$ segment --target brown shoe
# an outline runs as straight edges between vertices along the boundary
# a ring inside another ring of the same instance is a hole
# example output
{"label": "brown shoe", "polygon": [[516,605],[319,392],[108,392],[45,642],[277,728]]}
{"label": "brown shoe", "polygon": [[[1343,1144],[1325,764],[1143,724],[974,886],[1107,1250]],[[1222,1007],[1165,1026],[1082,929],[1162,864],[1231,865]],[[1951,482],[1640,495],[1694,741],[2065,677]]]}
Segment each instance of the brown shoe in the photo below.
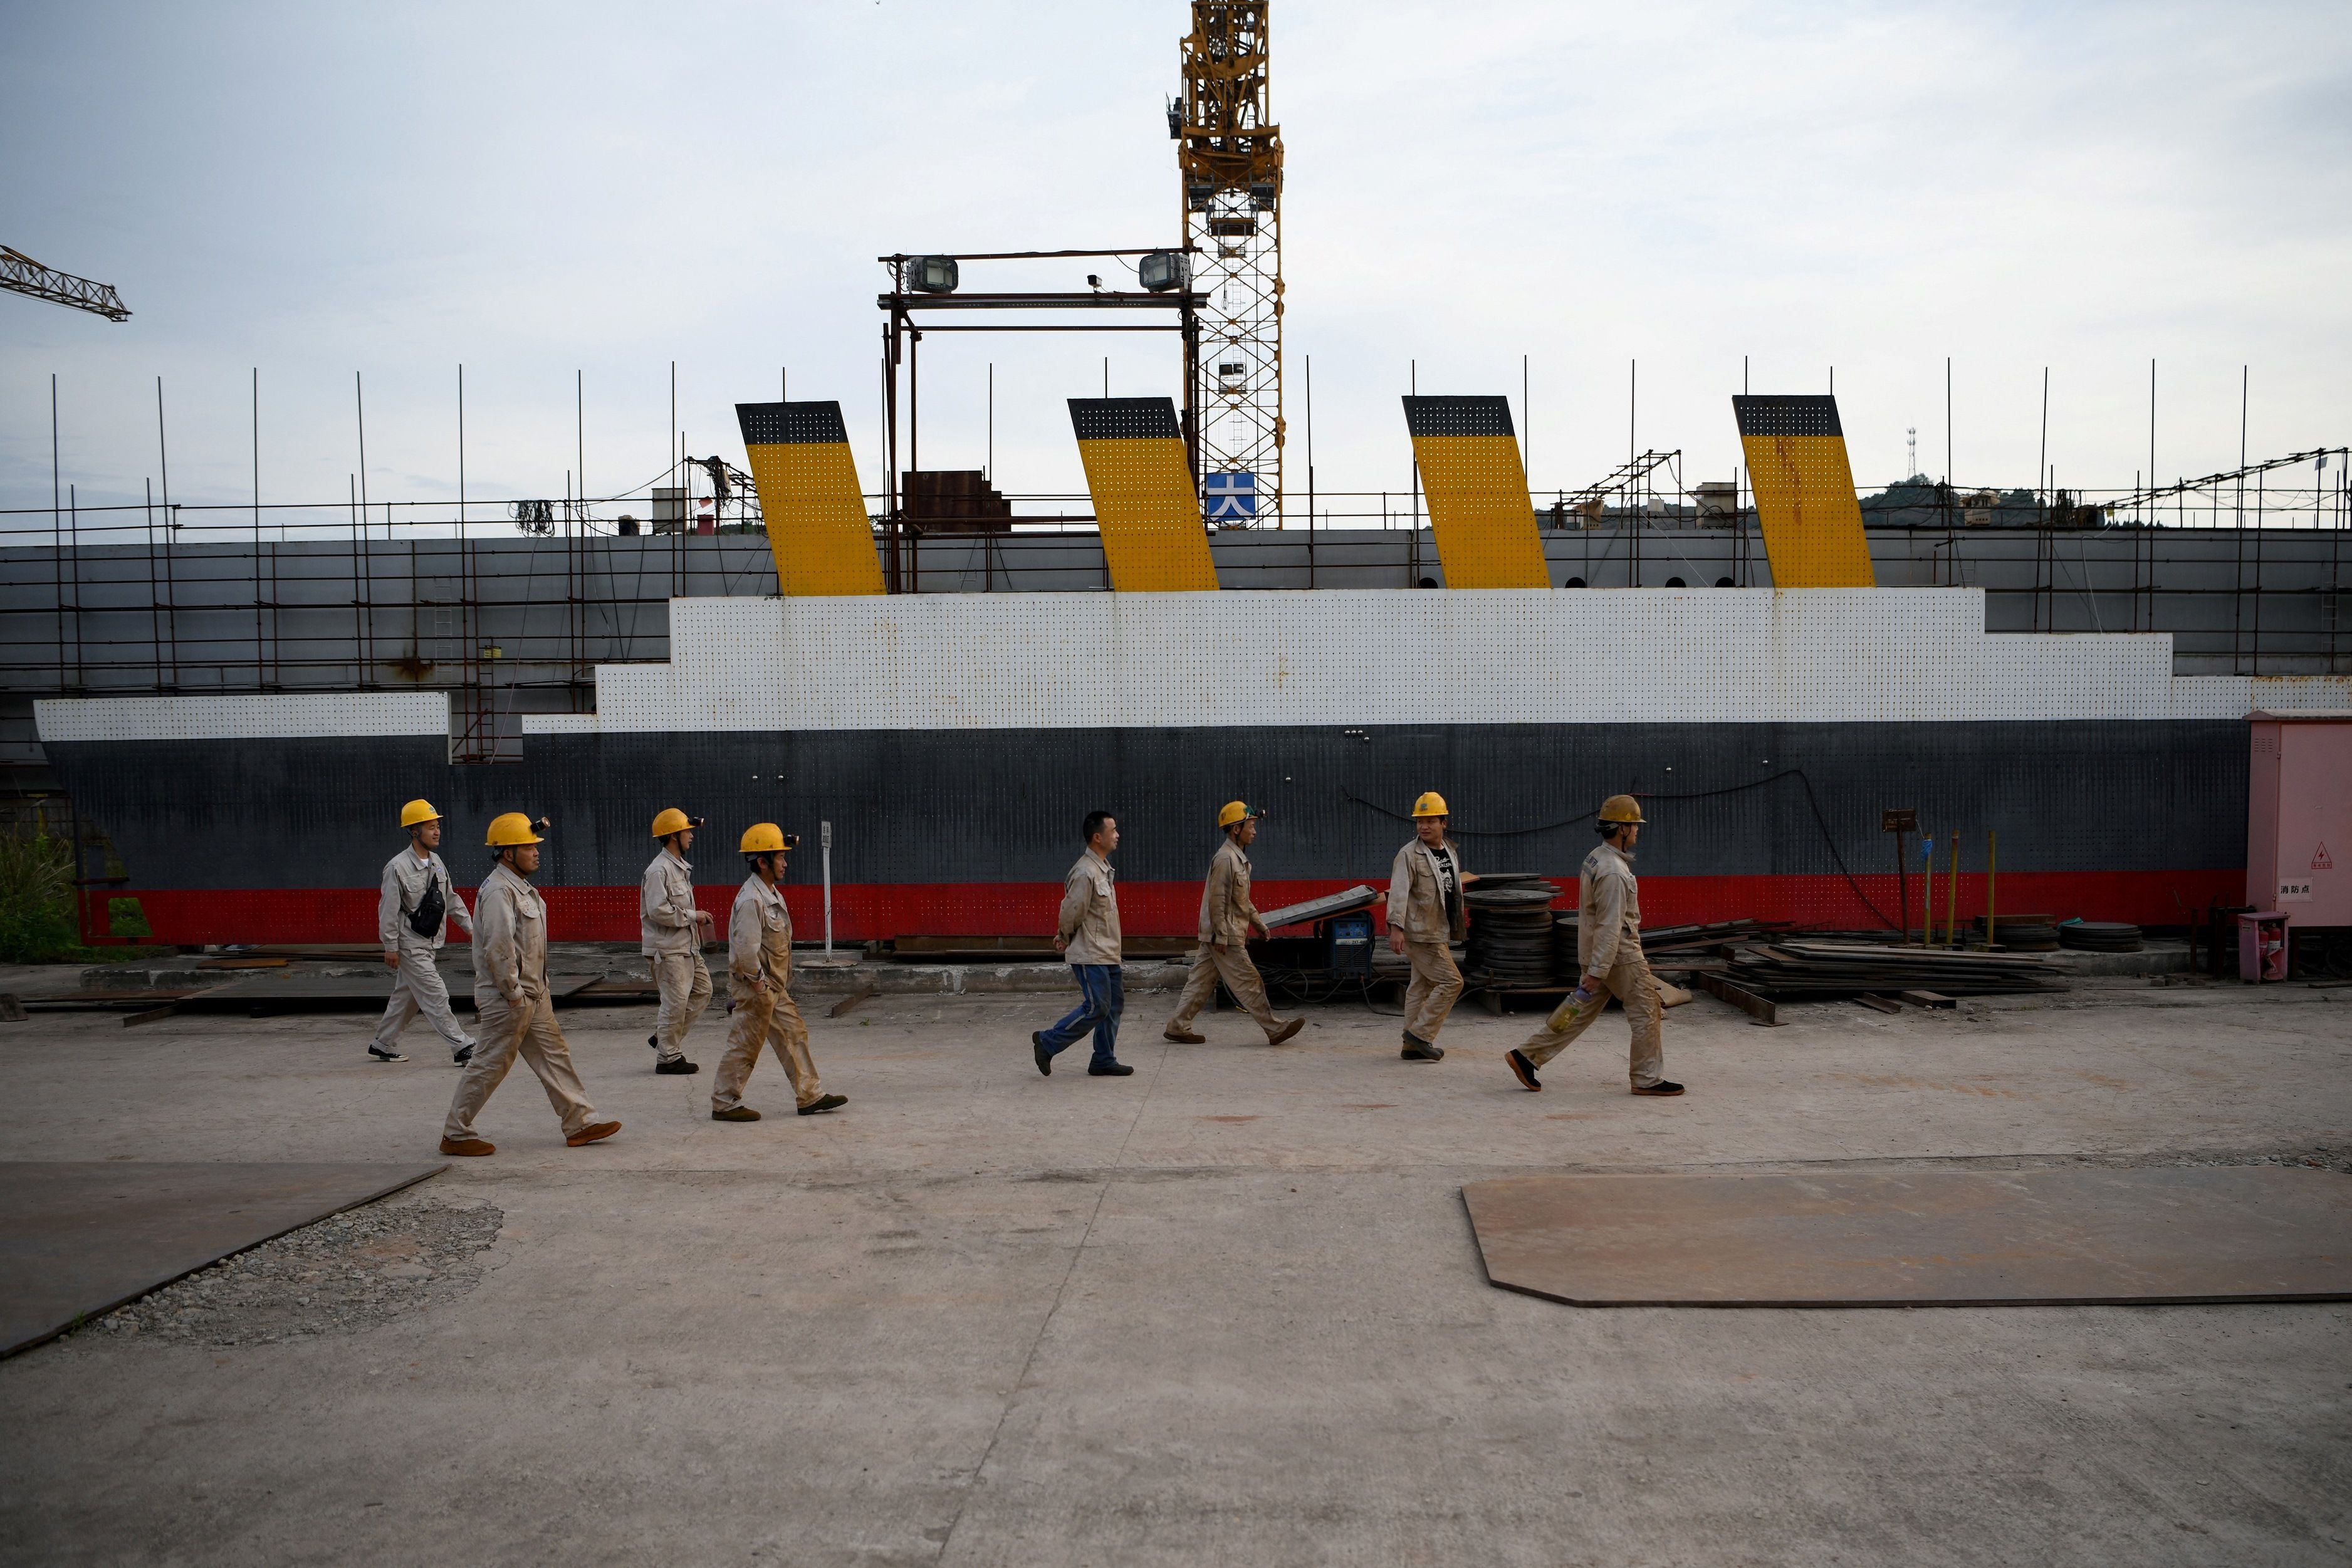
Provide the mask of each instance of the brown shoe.
{"label": "brown shoe", "polygon": [[719,1121],[745,1122],[755,1121],[761,1119],[761,1113],[750,1107],[740,1104],[725,1110],[712,1110],[711,1120]]}
{"label": "brown shoe", "polygon": [[1648,1086],[1633,1086],[1630,1091],[1635,1096],[1667,1097],[1680,1096],[1685,1092],[1685,1086],[1675,1082],[1662,1080],[1655,1084]]}
{"label": "brown shoe", "polygon": [[1268,1037],[1267,1043],[1271,1046],[1279,1046],[1293,1038],[1304,1026],[1305,1021],[1302,1017],[1282,1022]]}
{"label": "brown shoe", "polygon": [[495,1146],[488,1142],[478,1139],[455,1140],[446,1137],[440,1140],[439,1150],[442,1154],[451,1156],[487,1156],[495,1153]]}
{"label": "brown shoe", "polygon": [[567,1145],[573,1147],[580,1147],[609,1137],[620,1131],[621,1123],[615,1121],[593,1123],[585,1127],[580,1132],[567,1136]]}
{"label": "brown shoe", "polygon": [[1205,1043],[1205,1037],[1190,1030],[1181,1030],[1171,1025],[1163,1030],[1163,1038],[1173,1043],[1194,1045]]}

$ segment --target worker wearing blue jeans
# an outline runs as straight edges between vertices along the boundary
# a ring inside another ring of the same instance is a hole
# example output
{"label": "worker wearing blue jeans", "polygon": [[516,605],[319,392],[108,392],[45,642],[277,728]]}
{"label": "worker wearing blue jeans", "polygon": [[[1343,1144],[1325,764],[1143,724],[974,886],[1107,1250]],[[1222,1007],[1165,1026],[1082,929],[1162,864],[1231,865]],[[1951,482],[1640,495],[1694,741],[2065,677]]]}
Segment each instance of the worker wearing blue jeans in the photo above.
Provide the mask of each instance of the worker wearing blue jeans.
{"label": "worker wearing blue jeans", "polygon": [[1118,1061],[1114,1051],[1124,1003],[1121,937],[1110,857],[1118,843],[1118,824],[1107,812],[1090,812],[1082,824],[1088,847],[1066,876],[1055,944],[1071,964],[1081,991],[1080,1004],[1048,1029],[1033,1033],[1033,1058],[1040,1074],[1050,1075],[1052,1058],[1091,1032],[1094,1041],[1088,1076],[1129,1076],[1133,1068]]}

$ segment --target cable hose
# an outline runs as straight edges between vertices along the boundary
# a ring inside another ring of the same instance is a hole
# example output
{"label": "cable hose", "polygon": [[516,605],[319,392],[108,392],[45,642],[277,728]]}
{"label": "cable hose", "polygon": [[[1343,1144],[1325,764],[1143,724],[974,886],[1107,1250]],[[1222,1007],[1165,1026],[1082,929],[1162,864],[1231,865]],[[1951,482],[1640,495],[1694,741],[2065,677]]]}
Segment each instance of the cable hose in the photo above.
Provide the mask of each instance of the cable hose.
{"label": "cable hose", "polygon": [[[1753,782],[1711,790],[1676,794],[1634,791],[1637,800],[1684,801],[1714,798],[1761,788],[1792,776],[1802,784],[1811,813],[1832,859],[1850,889],[1868,910],[1891,931],[1905,929],[1871,900],[1844,860],[1806,773],[1802,768],[1790,768]],[[1597,818],[1598,809],[1542,826],[1507,829],[1448,829],[1461,837],[1518,837],[1557,831]],[[1342,789],[1344,799],[1401,822],[1413,821],[1408,815],[1396,813]]]}

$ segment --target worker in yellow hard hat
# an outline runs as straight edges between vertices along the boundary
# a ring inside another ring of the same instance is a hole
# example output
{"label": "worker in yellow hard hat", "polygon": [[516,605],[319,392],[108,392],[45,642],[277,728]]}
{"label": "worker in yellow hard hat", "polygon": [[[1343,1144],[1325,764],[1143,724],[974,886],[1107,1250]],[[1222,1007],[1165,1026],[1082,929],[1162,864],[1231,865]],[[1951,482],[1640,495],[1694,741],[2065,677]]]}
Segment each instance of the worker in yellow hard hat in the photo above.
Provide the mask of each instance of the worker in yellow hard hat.
{"label": "worker in yellow hard hat", "polygon": [[1468,913],[1461,891],[1477,879],[1464,868],[1460,849],[1448,839],[1449,811],[1445,799],[1434,790],[1418,795],[1412,811],[1417,835],[1395,856],[1385,913],[1391,951],[1408,956],[1412,974],[1406,993],[1402,1058],[1434,1062],[1444,1055],[1434,1041],[1464,984],[1450,947],[1466,938]]}
{"label": "worker in yellow hard hat", "polygon": [[1176,1011],[1164,1029],[1164,1037],[1178,1043],[1199,1044],[1205,1038],[1192,1028],[1194,1018],[1211,1003],[1220,981],[1265,1032],[1269,1045],[1279,1045],[1295,1037],[1304,1026],[1304,1019],[1278,1020],[1268,1003],[1261,977],[1246,949],[1248,938],[1268,934],[1250,898],[1251,864],[1246,851],[1258,834],[1263,811],[1236,799],[1222,807],[1217,820],[1224,838],[1212,860],[1202,895],[1191,970]]}
{"label": "worker in yellow hard hat", "polygon": [[477,1045],[456,1020],[436,961],[450,921],[470,936],[473,921],[436,850],[442,836],[441,816],[429,801],[420,798],[405,803],[400,816],[409,842],[384,865],[380,882],[378,925],[386,964],[394,971],[391,995],[367,1052],[373,1060],[394,1063],[408,1059],[397,1047],[398,1036],[421,1013],[449,1047],[454,1064],[464,1066]]}
{"label": "worker in yellow hard hat", "polygon": [[568,1144],[577,1148],[609,1137],[620,1129],[619,1121],[601,1119],[588,1100],[552,1009],[546,975],[547,919],[545,901],[530,879],[538,869],[547,824],[512,811],[493,818],[485,837],[496,863],[478,889],[474,932],[475,1000],[480,1041],[454,1094],[440,1144],[441,1153],[455,1156],[484,1156],[496,1149],[475,1131],[474,1121],[520,1055],[538,1078],[559,1118]]}
{"label": "worker in yellow hard hat", "polygon": [[1682,1095],[1685,1086],[1664,1079],[1662,1036],[1663,1000],[1642,950],[1637,884],[1631,861],[1644,819],[1637,801],[1630,794],[1609,796],[1596,815],[1596,829],[1603,840],[1588,854],[1580,873],[1578,944],[1580,972],[1578,985],[1526,1043],[1507,1054],[1507,1061],[1525,1089],[1535,1092],[1542,1088],[1536,1072],[1599,1018],[1612,994],[1620,1000],[1631,1026],[1630,1076],[1633,1094],[1660,1097]]}
{"label": "worker in yellow hard hat", "polygon": [[711,1116],[715,1121],[756,1122],[761,1113],[742,1102],[742,1091],[765,1044],[772,1047],[792,1083],[800,1116],[827,1113],[846,1103],[846,1096],[824,1092],[811,1056],[806,1027],[789,992],[793,932],[791,918],[779,887],[787,854],[798,842],[773,823],[757,823],[743,833],[738,847],[750,870],[731,910],[729,951],[733,1019],[726,1049],[715,1068]]}
{"label": "worker in yellow hard hat", "polygon": [[641,951],[647,958],[660,1000],[656,1030],[647,1039],[656,1057],[655,1071],[663,1074],[693,1074],[699,1069],[682,1052],[687,1034],[710,1001],[713,983],[698,949],[715,926],[711,915],[697,906],[690,862],[685,858],[704,818],[691,817],[676,807],[665,807],[653,819],[652,834],[661,846],[641,879]]}

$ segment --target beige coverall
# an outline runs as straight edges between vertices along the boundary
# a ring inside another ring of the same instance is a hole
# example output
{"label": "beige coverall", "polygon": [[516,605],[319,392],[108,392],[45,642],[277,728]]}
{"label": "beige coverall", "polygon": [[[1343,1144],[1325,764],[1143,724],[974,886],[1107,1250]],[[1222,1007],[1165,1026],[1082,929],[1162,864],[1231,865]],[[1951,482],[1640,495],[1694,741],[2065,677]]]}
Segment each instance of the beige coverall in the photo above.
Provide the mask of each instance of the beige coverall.
{"label": "beige coverall", "polygon": [[[1610,993],[1619,998],[1631,1026],[1630,1075],[1633,1088],[1649,1088],[1663,1079],[1662,999],[1640,944],[1638,889],[1629,857],[1605,842],[1590,852],[1580,872],[1579,955],[1581,973],[1605,979]],[[1519,1049],[1539,1068],[1578,1037],[1605,1009],[1605,998],[1596,995],[1581,1016],[1571,1016],[1572,1000],[1564,999],[1540,1028]]]}
{"label": "beige coverall", "polygon": [[787,988],[791,975],[792,922],[780,889],[770,888],[755,872],[746,879],[731,909],[729,946],[730,994],[735,1010],[726,1049],[714,1072],[712,1110],[730,1110],[741,1103],[742,1092],[764,1044],[772,1046],[791,1081],[798,1106],[808,1106],[823,1095],[809,1047],[805,1025]]}
{"label": "beige coverall", "polygon": [[1198,1014],[1210,1005],[1220,979],[1270,1038],[1279,1025],[1267,1000],[1261,978],[1245,945],[1251,934],[1265,931],[1250,898],[1251,866],[1245,852],[1229,837],[1213,859],[1203,890],[1197,931],[1199,944],[1192,957],[1192,967],[1177,1009],[1167,1026],[1169,1032],[1187,1033]]}
{"label": "beige coverall", "polygon": [[1449,841],[1444,847],[1453,861],[1457,895],[1449,915],[1436,855],[1416,837],[1399,851],[1393,863],[1386,915],[1391,929],[1401,928],[1412,975],[1404,1001],[1404,1030],[1424,1043],[1433,1043],[1464,984],[1449,944],[1465,938],[1467,924],[1466,906],[1458,894],[1466,875],[1459,848]]}
{"label": "beige coverall", "polygon": [[[431,851],[421,860],[412,847],[404,847],[386,863],[381,881],[378,918],[380,939],[386,953],[399,956],[390,996],[374,1037],[374,1045],[388,1051],[404,1030],[420,1013],[454,1052],[474,1044],[454,1017],[446,984],[435,963],[450,921],[470,937],[474,923],[440,856]],[[447,911],[430,937],[419,936],[409,923],[409,914],[420,905],[432,880],[439,880]]]}
{"label": "beige coverall", "polygon": [[476,1139],[474,1120],[520,1055],[541,1082],[568,1139],[596,1121],[553,1013],[546,982],[546,917],[542,898],[528,880],[500,863],[478,888],[473,938],[479,1043],[457,1088],[445,1125],[444,1137],[459,1142]]}
{"label": "beige coverall", "polygon": [[682,1058],[684,1038],[712,998],[712,981],[701,955],[691,865],[665,847],[647,867],[641,880],[641,952],[648,957],[652,976],[660,994],[656,1033],[657,1058],[667,1063]]}

